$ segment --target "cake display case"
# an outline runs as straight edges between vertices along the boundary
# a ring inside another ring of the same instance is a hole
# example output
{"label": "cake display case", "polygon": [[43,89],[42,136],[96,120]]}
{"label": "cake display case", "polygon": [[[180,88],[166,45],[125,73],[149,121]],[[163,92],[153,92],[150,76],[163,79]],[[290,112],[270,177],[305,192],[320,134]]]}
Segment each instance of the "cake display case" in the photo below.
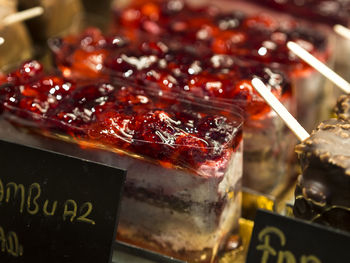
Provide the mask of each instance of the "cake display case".
{"label": "cake display case", "polygon": [[[325,27],[296,19],[290,16],[238,1],[221,0],[214,3],[209,1],[153,0],[135,1],[116,1],[103,20],[104,29],[88,23],[81,31],[82,17],[89,18],[89,14],[82,12],[84,1],[63,1],[61,10],[68,10],[65,29],[56,31],[61,25],[50,27],[59,20],[45,8],[45,16],[32,25],[45,47],[36,55],[16,58],[15,63],[5,63],[0,76],[0,139],[51,151],[113,167],[127,172],[120,208],[118,227],[115,233],[118,251],[133,248],[141,252],[135,260],[122,253],[113,258],[118,262],[193,262],[214,263],[245,262],[256,210],[261,207],[291,217],[296,183],[295,216],[310,220],[331,205],[342,206],[331,201],[335,189],[321,185],[329,179],[320,173],[314,176],[305,157],[302,165],[303,175],[296,179],[300,171],[296,164],[295,145],[297,141],[284,123],[254,89],[251,80],[258,77],[267,87],[310,132],[327,115],[333,98],[320,74],[292,54],[287,47],[287,41],[296,42],[322,61],[331,64],[334,57],[333,37]],[[310,147],[319,143],[317,139],[296,148],[298,155],[308,151],[324,162],[325,155]],[[338,103],[338,113],[346,117],[347,99]],[[337,136],[345,136],[347,126],[342,125],[335,132]],[[332,125],[326,122],[320,129],[320,133],[327,133]],[[20,6],[34,2],[45,7],[47,1],[23,1]],[[328,223],[328,214],[314,222]],[[346,194],[346,184],[339,195],[341,200]],[[345,216],[343,229],[348,230]],[[328,195],[324,201],[322,194]]]}

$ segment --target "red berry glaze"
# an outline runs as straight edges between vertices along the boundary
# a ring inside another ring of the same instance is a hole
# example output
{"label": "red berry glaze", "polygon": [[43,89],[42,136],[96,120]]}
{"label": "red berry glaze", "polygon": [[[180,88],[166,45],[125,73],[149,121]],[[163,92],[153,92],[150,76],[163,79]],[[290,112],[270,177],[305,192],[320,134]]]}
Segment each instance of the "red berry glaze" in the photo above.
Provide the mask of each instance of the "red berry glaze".
{"label": "red berry glaze", "polygon": [[315,21],[331,25],[340,24],[347,26],[349,25],[350,5],[350,1],[338,0],[312,0],[304,1],[286,0],[282,1],[270,0],[250,0],[250,1],[270,7],[270,8],[285,12],[307,20]]}
{"label": "red berry glaze", "polygon": [[245,106],[247,115],[256,118],[271,110],[252,89],[249,83],[253,77],[259,77],[264,80],[274,94],[279,98],[290,95],[290,86],[288,78],[308,67],[294,56],[290,56],[286,44],[290,39],[306,45],[310,52],[323,59],[326,40],[322,35],[304,28],[294,21],[280,23],[273,18],[265,15],[248,16],[240,12],[223,13],[210,6],[198,8],[191,7],[180,0],[169,0],[165,1],[150,0],[146,1],[133,1],[131,5],[115,14],[115,35],[103,36],[97,29],[89,29],[79,36],[56,40],[59,44],[54,50],[55,60],[65,77],[74,79],[79,78],[126,79],[132,84],[150,87],[155,90],[168,91],[183,94],[189,94],[209,101],[213,98]]}
{"label": "red berry glaze", "polygon": [[[138,26],[128,26],[123,23],[124,14],[129,12],[129,8],[117,11],[115,15],[115,32],[122,34],[133,35],[133,41],[142,41],[150,37],[159,37],[166,40],[177,41],[183,45],[194,45],[195,49],[198,45],[206,45],[214,54],[228,54],[258,61],[269,64],[274,63],[279,63],[292,70],[300,64],[300,60],[289,55],[288,49],[286,47],[286,41],[302,39],[312,46],[311,51],[321,59],[325,59],[325,55],[320,54],[325,51],[326,41],[326,37],[297,23],[293,20],[281,22],[270,16],[263,14],[249,16],[241,12],[220,12],[215,8],[211,6],[203,7],[192,7],[186,4],[185,1],[173,0],[162,1],[156,0],[150,0],[146,1],[134,1],[130,8],[141,15]],[[155,4],[160,6],[160,11],[155,12],[156,20],[152,22],[157,24],[158,28],[155,33],[144,28],[143,24],[151,20],[148,16],[142,14],[142,10],[148,6]],[[283,42],[277,40],[273,37],[276,33],[285,35]],[[311,2],[318,2],[315,0]]]}
{"label": "red berry glaze", "polygon": [[209,109],[198,111],[200,107],[171,95],[159,96],[151,90],[123,82],[104,82],[89,84],[83,81],[72,82],[58,75],[46,75],[39,71],[32,75],[30,79],[19,78],[15,79],[8,78],[19,71],[17,70],[2,79],[11,79],[0,86],[0,114],[11,113],[13,122],[16,115],[18,124],[24,121],[27,126],[29,121],[33,125],[46,131],[63,133],[68,134],[82,143],[88,141],[97,146],[102,145],[112,147],[125,152],[158,162],[168,167],[172,165],[190,169],[196,169],[206,162],[221,158],[228,152],[232,152],[241,140],[240,129],[241,123],[240,118],[230,114],[220,116]]}

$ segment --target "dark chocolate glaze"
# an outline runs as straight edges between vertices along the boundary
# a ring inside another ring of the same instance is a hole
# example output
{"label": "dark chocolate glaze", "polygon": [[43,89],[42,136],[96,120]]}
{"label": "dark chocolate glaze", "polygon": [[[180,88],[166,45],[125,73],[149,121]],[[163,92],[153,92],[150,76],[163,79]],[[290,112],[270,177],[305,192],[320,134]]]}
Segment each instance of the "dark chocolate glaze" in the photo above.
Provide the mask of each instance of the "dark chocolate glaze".
{"label": "dark chocolate glaze", "polygon": [[337,102],[336,107],[335,105],[334,111],[337,116],[337,118],[344,120],[350,120],[350,95],[342,95],[338,98]]}
{"label": "dark chocolate glaze", "polygon": [[321,123],[315,131],[313,131],[310,137],[300,144],[296,146],[296,151],[299,157],[302,169],[302,174],[299,178],[295,194],[294,216],[313,221],[324,225],[328,225],[345,230],[350,231],[350,122],[342,120],[331,119]]}

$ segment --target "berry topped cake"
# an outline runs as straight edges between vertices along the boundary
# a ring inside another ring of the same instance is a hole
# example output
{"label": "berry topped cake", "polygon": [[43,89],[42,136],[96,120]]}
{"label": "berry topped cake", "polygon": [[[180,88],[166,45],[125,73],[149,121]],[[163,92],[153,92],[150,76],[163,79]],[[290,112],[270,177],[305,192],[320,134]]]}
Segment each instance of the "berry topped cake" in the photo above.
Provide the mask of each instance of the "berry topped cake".
{"label": "berry topped cake", "polygon": [[286,12],[304,19],[312,20],[314,21],[332,25],[341,24],[345,26],[349,26],[350,10],[350,0],[310,0],[306,1],[286,0],[282,1],[272,0],[249,0],[261,4],[262,4],[276,10]]}
{"label": "berry topped cake", "polygon": [[124,35],[133,42],[145,39],[155,39],[159,38],[172,42],[176,41],[185,46],[193,46],[203,52],[204,50],[217,54],[230,54],[243,59],[257,61],[270,65],[275,64],[280,67],[286,68],[289,72],[309,67],[297,58],[289,53],[285,43],[289,41],[297,42],[321,60],[325,60],[327,56],[327,40],[322,32],[313,29],[289,17],[281,19],[267,13],[259,13],[246,9],[242,9],[233,1],[220,1],[211,5],[203,4],[199,6],[191,5],[191,1],[175,0],[160,1],[156,0],[141,1],[135,0],[125,7],[115,10],[115,21],[113,31]]}
{"label": "berry topped cake", "polygon": [[237,229],[240,212],[240,192],[242,172],[242,119],[238,111],[223,110],[215,107],[203,107],[200,101],[189,101],[169,93],[140,88],[136,84],[120,81],[78,81],[68,80],[59,73],[49,74],[45,73],[41,64],[36,61],[29,61],[13,72],[0,78],[0,112],[1,122],[11,123],[16,127],[47,136],[78,144],[87,152],[92,151],[105,157],[110,156],[109,164],[127,170],[127,179],[124,190],[118,229],[119,238],[175,257],[198,262],[212,262],[230,234]]}

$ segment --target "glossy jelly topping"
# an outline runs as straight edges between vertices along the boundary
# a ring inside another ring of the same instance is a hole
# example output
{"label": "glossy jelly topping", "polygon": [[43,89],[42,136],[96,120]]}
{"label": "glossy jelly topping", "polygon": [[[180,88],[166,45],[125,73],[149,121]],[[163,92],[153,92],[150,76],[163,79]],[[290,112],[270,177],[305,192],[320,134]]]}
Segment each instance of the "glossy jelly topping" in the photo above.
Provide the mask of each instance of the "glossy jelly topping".
{"label": "glossy jelly topping", "polygon": [[[20,125],[30,125],[54,133],[66,133],[80,141],[87,141],[97,144],[108,145],[123,152],[154,160],[168,167],[175,165],[184,168],[198,168],[201,164],[228,158],[233,149],[238,146],[241,139],[240,127],[242,122],[238,114],[225,113],[215,108],[203,108],[200,104],[183,100],[170,94],[163,95],[155,94],[150,90],[125,82],[94,82],[90,84],[70,81],[57,74],[43,74],[42,66],[36,61],[25,62],[18,70],[2,78],[0,89],[0,110],[5,117],[10,116],[11,120]],[[16,74],[20,72],[26,72],[24,76]]]}
{"label": "glossy jelly topping", "polygon": [[249,0],[261,4],[262,4],[274,9],[288,13],[300,17],[304,19],[311,20],[328,24],[332,25],[337,24],[341,24],[345,26],[349,26],[350,8],[350,0],[309,0],[305,1],[289,0],[285,0],[281,1],[277,0]]}
{"label": "glossy jelly topping", "polygon": [[[261,77],[279,99],[290,92],[290,84],[284,73],[271,67],[256,61],[250,61],[226,54],[215,54],[205,46],[196,48],[190,45],[186,45],[176,42],[158,40],[154,41],[145,40],[140,42],[135,42],[119,37],[111,37],[103,36],[101,32],[96,29],[90,28],[74,39],[70,37],[66,39],[59,39],[51,41],[51,46],[55,53],[56,63],[67,79],[89,79],[93,78],[104,79],[127,79],[129,82],[159,91],[170,92],[178,94],[187,94],[207,100],[214,98],[226,101],[231,104],[238,104],[246,109],[247,116],[265,113],[269,108],[255,91],[251,84],[251,79],[256,76]],[[96,63],[96,55],[102,52],[109,54],[104,58],[100,57],[100,62]],[[103,43],[92,46],[84,44],[83,43]],[[85,56],[77,56],[83,52]],[[113,45],[113,41],[120,43]]]}
{"label": "glossy jelly topping", "polygon": [[90,28],[81,34],[60,39],[55,39],[50,42],[56,64],[66,78],[73,79],[126,79],[132,83],[158,90],[189,94],[206,100],[219,99],[234,104],[239,104],[246,109],[247,116],[256,118],[265,114],[270,109],[252,88],[251,81],[252,77],[260,77],[279,99],[290,94],[289,77],[293,77],[299,72],[309,68],[289,52],[286,46],[288,40],[296,41],[320,59],[324,60],[327,52],[325,52],[326,40],[319,32],[302,27],[295,21],[280,22],[267,15],[248,16],[240,12],[223,13],[213,6],[191,7],[180,0],[151,1],[133,1],[131,5],[116,12],[113,33],[105,35],[95,28]]}
{"label": "glossy jelly topping", "polygon": [[[139,41],[146,37],[159,37],[170,42],[177,41],[182,45],[194,45],[195,49],[205,48],[215,54],[230,54],[243,58],[269,64],[276,63],[290,67],[301,67],[302,63],[288,52],[286,45],[287,41],[293,41],[297,42],[322,59],[322,53],[327,45],[325,36],[313,29],[302,26],[294,20],[287,20],[279,21],[266,14],[247,15],[240,11],[223,12],[214,6],[192,7],[181,0],[169,0],[165,1],[149,0],[147,1],[132,1],[131,5],[123,9],[116,11],[114,28],[116,32],[124,34],[134,41]],[[155,15],[150,15],[149,9],[152,9]],[[234,8],[234,2],[230,5]]]}

